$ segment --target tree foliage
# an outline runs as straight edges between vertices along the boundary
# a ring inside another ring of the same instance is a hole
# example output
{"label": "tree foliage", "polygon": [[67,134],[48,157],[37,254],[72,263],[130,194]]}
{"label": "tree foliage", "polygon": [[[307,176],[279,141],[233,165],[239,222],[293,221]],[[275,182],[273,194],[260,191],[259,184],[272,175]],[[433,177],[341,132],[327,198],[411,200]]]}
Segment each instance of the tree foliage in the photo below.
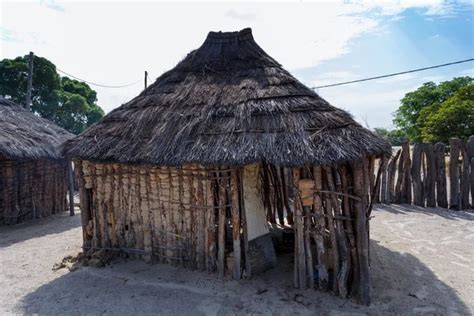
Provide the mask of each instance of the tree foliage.
{"label": "tree foliage", "polygon": [[392,146],[399,146],[403,143],[407,141],[408,138],[406,134],[402,131],[397,129],[389,130],[385,128],[379,128],[381,127],[377,128],[374,128],[374,132],[378,135],[384,138],[390,142]]}
{"label": "tree foliage", "polygon": [[[411,141],[416,142],[423,142],[423,130],[429,116],[438,111],[443,103],[456,94],[459,89],[471,85],[474,80],[470,77],[459,77],[448,81],[442,82],[438,84],[431,82],[426,83],[414,91],[407,93],[401,101],[401,105],[395,114],[394,123],[400,131],[406,134]],[[459,136],[452,134],[452,136]]]}
{"label": "tree foliage", "polygon": [[421,131],[423,140],[427,141],[436,142],[440,141],[443,142],[448,143],[450,137],[457,137],[467,139],[469,136],[474,135],[474,84],[461,88],[452,96],[442,103],[436,106],[436,110],[433,109],[427,113],[423,114],[425,119]]}
{"label": "tree foliage", "polygon": [[[104,114],[103,110],[96,104],[97,100],[97,93],[85,83],[65,77],[60,77],[56,71],[55,65],[45,58],[34,56],[32,96],[32,110],[39,115],[53,121],[67,130],[73,133],[77,134],[81,132],[88,126],[100,120]],[[28,56],[14,58],[0,61],[0,95],[12,100],[19,104],[24,104],[26,98],[26,94],[28,71]]]}

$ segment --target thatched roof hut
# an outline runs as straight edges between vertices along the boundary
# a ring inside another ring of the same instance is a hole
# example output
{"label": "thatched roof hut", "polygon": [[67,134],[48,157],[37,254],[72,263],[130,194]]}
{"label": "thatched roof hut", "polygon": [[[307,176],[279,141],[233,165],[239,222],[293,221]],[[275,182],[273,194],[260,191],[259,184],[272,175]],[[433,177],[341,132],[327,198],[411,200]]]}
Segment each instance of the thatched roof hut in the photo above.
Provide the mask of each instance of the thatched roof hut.
{"label": "thatched roof hut", "polygon": [[56,160],[63,159],[60,149],[60,145],[68,139],[75,136],[48,120],[42,118],[27,110],[15,103],[0,96],[0,156],[7,158],[18,160],[32,160],[41,159]]}
{"label": "thatched roof hut", "polygon": [[102,121],[71,141],[68,146],[68,155],[77,159],[107,162],[144,163],[163,165],[178,165],[195,162],[204,165],[243,165],[263,161],[277,165],[294,166],[310,164],[331,165],[358,159],[364,156],[390,152],[390,144],[361,126],[346,112],[334,107],[296,79],[254,42],[250,28],[239,32],[223,33],[211,32],[201,47],[191,53],[174,68],[161,76],[137,97],[108,114]]}
{"label": "thatched roof hut", "polygon": [[27,219],[40,217],[66,210],[67,174],[67,165],[60,152],[60,145],[73,135],[49,121],[38,116],[7,99],[0,97],[0,223],[9,224],[17,223]]}
{"label": "thatched roof hut", "polygon": [[270,252],[267,222],[291,226],[295,232],[295,285],[302,288],[315,286],[325,289],[329,288],[343,296],[351,296],[363,303],[369,302],[368,253],[368,221],[374,183],[374,157],[390,154],[390,144],[360,125],[346,112],[334,107],[296,79],[256,44],[249,28],[238,32],[211,32],[201,47],[190,53],[175,67],[161,76],[138,96],[111,112],[100,121],[66,144],[65,151],[68,158],[75,159],[80,185],[83,228],[85,249],[139,253],[147,259],[211,271],[217,270],[222,277],[227,270],[238,280],[244,273],[247,277],[275,258],[265,258]]}

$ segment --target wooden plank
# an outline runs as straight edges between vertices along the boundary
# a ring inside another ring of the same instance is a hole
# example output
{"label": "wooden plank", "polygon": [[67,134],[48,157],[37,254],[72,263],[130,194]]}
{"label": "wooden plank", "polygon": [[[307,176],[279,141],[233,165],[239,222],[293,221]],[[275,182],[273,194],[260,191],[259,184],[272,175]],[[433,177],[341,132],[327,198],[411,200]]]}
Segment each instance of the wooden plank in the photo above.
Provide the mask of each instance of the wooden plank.
{"label": "wooden plank", "polygon": [[449,167],[450,189],[450,200],[449,207],[450,209],[459,210],[460,206],[460,193],[459,172],[458,167],[459,161],[458,161],[461,148],[462,144],[461,140],[457,138],[450,138],[449,142],[450,144],[450,156]]}
{"label": "wooden plank", "polygon": [[445,158],[445,151],[446,147],[443,143],[439,142],[434,145],[434,152],[436,163],[436,190],[437,206],[439,207],[448,208],[447,191],[446,171]]}
{"label": "wooden plank", "polygon": [[231,210],[232,218],[233,250],[234,266],[233,269],[233,279],[237,280],[241,279],[241,252],[240,233],[241,225],[240,221],[239,198],[239,189],[238,170],[233,170],[235,171],[231,171],[232,176],[231,181],[231,186],[232,208]]}

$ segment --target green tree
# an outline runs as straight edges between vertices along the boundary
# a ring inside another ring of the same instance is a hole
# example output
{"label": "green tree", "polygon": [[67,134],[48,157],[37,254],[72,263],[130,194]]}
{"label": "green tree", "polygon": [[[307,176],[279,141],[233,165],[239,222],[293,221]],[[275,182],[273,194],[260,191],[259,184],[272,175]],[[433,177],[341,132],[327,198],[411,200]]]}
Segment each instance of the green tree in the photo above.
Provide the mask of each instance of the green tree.
{"label": "green tree", "polygon": [[445,143],[449,143],[449,138],[454,137],[465,138],[465,139],[474,134],[474,84],[460,88],[455,94],[428,113],[423,115],[427,118],[421,130],[422,138],[426,141],[436,142],[440,141]]}
{"label": "green tree", "polygon": [[422,130],[429,114],[438,110],[441,104],[451,97],[461,88],[469,85],[473,83],[473,78],[469,77],[460,77],[437,84],[431,82],[425,83],[415,91],[407,93],[401,101],[401,105],[395,114],[394,123],[398,129],[404,132],[412,142],[419,142],[423,141]]}
{"label": "green tree", "polygon": [[392,146],[399,146],[403,143],[407,141],[408,138],[406,134],[402,131],[398,129],[389,130],[385,128],[379,128],[381,127],[377,128],[374,128],[374,132],[378,135],[384,138],[390,142]]}
{"label": "green tree", "polygon": [[[66,77],[60,77],[57,72],[55,65],[46,59],[35,55],[34,60],[33,76],[32,99],[32,110],[39,115],[53,121],[67,130],[77,134],[81,132],[88,126],[100,120],[104,114],[103,110],[96,104],[97,100],[97,93],[85,83]],[[24,104],[26,96],[26,91],[28,71],[28,56],[14,58],[0,61],[0,95],[12,100],[20,104]]]}
{"label": "green tree", "polygon": [[[25,103],[27,86],[28,70],[28,62],[29,56],[26,56],[13,59],[5,59],[0,62],[0,95],[12,100],[17,103],[22,105]],[[32,90],[32,102],[34,106],[42,106],[55,101],[55,91],[60,89],[60,78],[56,71],[56,66],[46,59],[35,55],[34,60],[33,83]]]}

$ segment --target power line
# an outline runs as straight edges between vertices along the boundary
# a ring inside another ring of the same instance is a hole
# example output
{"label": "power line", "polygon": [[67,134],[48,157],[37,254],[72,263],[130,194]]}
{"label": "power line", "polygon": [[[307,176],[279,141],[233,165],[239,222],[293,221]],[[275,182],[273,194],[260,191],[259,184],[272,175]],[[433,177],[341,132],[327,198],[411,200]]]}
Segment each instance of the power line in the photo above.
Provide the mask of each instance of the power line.
{"label": "power line", "polygon": [[474,61],[474,57],[469,59],[463,60],[442,64],[436,65],[428,67],[421,68],[410,70],[394,73],[372,77],[337,83],[319,86],[312,87],[312,89],[315,89],[331,87],[350,84],[355,83],[373,80],[401,75],[411,73],[437,68],[453,65],[458,64]]}
{"label": "power line", "polygon": [[68,73],[58,68],[56,68],[57,71],[63,74],[73,78],[80,81],[84,82],[90,85],[106,88],[122,88],[126,87],[131,86],[140,82],[141,82],[141,79],[131,83],[123,85],[106,85],[94,83],[80,78],[71,74]]}

